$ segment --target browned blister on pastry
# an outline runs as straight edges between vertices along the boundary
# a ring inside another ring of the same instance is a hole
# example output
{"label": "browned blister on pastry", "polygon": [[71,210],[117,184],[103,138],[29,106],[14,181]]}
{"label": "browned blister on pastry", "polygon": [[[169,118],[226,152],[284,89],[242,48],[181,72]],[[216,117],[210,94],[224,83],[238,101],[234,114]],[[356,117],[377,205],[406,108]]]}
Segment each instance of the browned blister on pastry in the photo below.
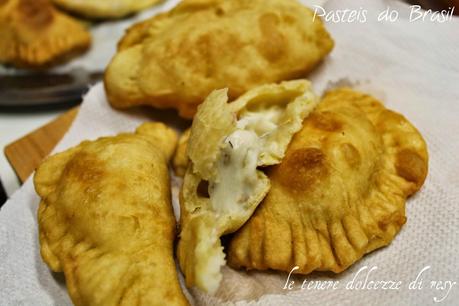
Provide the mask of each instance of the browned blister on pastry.
{"label": "browned blister on pastry", "polygon": [[176,223],[171,204],[171,194],[167,163],[175,148],[177,137],[175,132],[161,123],[146,123],[138,128],[135,134],[122,134],[112,137],[100,138],[94,141],[86,141],[75,147],[47,158],[34,175],[35,188],[41,199],[38,214],[40,249],[43,259],[53,271],[64,272],[69,293],[75,305],[188,305],[179,284],[173,253]]}
{"label": "browned blister on pastry", "polygon": [[237,232],[230,242],[228,253],[228,264],[235,268],[258,269],[270,269],[290,271],[297,265],[296,273],[309,273],[315,270],[340,272],[347,268],[367,253],[390,243],[406,221],[405,206],[407,197],[420,189],[426,177],[428,165],[428,156],[426,144],[418,131],[401,115],[387,109],[375,99],[367,95],[345,88],[328,92],[314,112],[305,120],[302,130],[295,135],[281,164],[275,166],[267,172],[271,182],[270,191],[248,222]]}
{"label": "browned blister on pastry", "polygon": [[79,22],[68,16],[56,10],[48,0],[4,0],[0,2],[0,62],[14,65],[19,67],[36,68],[40,68],[47,67],[84,51],[90,46],[91,38],[89,33]]}
{"label": "browned blister on pastry", "polygon": [[194,286],[211,293],[216,291],[219,286],[222,276],[220,269],[225,263],[224,255],[220,241],[221,236],[235,231],[242,226],[265,196],[270,186],[268,177],[257,167],[276,164],[281,160],[292,137],[301,128],[303,119],[309,114],[318,102],[311,90],[309,81],[304,80],[296,80],[256,87],[229,104],[226,90],[217,90],[211,93],[204,103],[198,109],[189,136],[185,135],[182,140],[182,147],[176,155],[176,161],[182,170],[187,167],[180,196],[181,216],[181,229],[178,247],[178,258],[188,286]]}
{"label": "browned blister on pastry", "polygon": [[105,76],[105,85],[109,101],[114,107],[123,108],[141,104],[145,104],[161,108],[176,108],[181,116],[190,118],[195,114],[197,107],[211,91],[217,88],[228,88],[229,98],[235,98],[250,89],[261,84],[299,78],[311,71],[333,48],[333,42],[320,19],[313,20],[313,12],[294,0],[186,0],[169,12],[159,15],[131,27],[124,38],[120,41],[118,51],[107,68]]}

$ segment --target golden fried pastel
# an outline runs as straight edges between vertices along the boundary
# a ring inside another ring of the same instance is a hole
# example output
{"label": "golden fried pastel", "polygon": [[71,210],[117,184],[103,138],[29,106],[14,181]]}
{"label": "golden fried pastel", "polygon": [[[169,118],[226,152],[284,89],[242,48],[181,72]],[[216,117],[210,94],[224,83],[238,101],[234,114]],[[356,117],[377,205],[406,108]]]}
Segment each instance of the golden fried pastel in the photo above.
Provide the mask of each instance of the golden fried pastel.
{"label": "golden fried pastel", "polygon": [[51,0],[57,5],[71,12],[88,17],[100,19],[103,18],[118,18],[140,11],[149,7],[160,1],[160,0],[84,0]]}
{"label": "golden fried pastel", "polygon": [[124,134],[83,142],[79,145],[49,158],[39,167],[34,177],[35,189],[42,199],[38,210],[39,236],[42,258],[54,272],[64,272],[69,293],[74,305],[188,305],[180,287],[173,255],[173,245],[176,223],[172,208],[167,162],[171,156],[177,141],[176,133],[161,123],[146,123],[138,128],[135,134]]}
{"label": "golden fried pastel", "polygon": [[174,171],[175,175],[182,177],[184,176],[189,163],[189,159],[187,153],[188,147],[188,143],[190,135],[191,130],[190,128],[186,129],[179,138],[176,150],[173,157],[172,164]]}
{"label": "golden fried pastel", "polygon": [[387,109],[375,99],[367,95],[345,88],[331,91],[325,96],[316,109],[305,121],[302,130],[294,136],[283,161],[268,172],[271,183],[270,191],[248,222],[237,232],[230,242],[228,253],[228,264],[236,268],[291,271],[297,265],[296,273],[309,273],[315,270],[341,272],[358,260],[365,254],[390,243],[406,221],[405,210],[406,198],[420,189],[426,177],[428,165],[428,156],[426,144],[417,129],[401,115]]}
{"label": "golden fried pastel", "polygon": [[90,46],[91,38],[89,33],[79,22],[55,9],[48,0],[4,0],[0,2],[0,63],[11,64],[19,67],[36,68],[43,68],[60,62],[84,51]]}
{"label": "golden fried pastel", "polygon": [[143,104],[161,108],[177,108],[181,117],[192,118],[197,108],[211,91],[217,88],[228,88],[229,98],[235,98],[250,89],[258,85],[303,77],[317,65],[332,49],[333,43],[321,20],[317,18],[313,21],[313,12],[294,0],[186,0],[169,12],[158,15],[148,20],[133,26],[119,43],[118,53],[114,56],[105,73],[105,85],[108,98],[113,107],[122,108]]}
{"label": "golden fried pastel", "polygon": [[303,119],[312,111],[317,101],[310,88],[310,82],[303,80],[296,80],[256,87],[229,104],[226,90],[215,90],[199,107],[191,128],[187,150],[189,161],[180,196],[181,214],[181,229],[178,247],[178,258],[188,286],[196,286],[211,293],[217,290],[222,277],[220,267],[225,264],[224,255],[220,241],[220,236],[236,231],[250,217],[256,207],[264,198],[270,187],[268,177],[257,167],[276,164],[280,161],[291,138],[301,127]]}

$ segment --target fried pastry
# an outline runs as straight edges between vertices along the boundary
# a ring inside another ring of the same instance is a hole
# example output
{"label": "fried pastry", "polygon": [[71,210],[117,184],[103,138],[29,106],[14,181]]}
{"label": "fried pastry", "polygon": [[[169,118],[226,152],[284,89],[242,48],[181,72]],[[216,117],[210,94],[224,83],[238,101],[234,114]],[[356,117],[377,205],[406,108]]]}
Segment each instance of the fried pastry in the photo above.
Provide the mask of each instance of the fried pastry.
{"label": "fried pastry", "polygon": [[270,191],[248,222],[236,233],[229,243],[228,262],[231,267],[262,270],[271,269],[290,272],[297,265],[296,273],[309,273],[315,270],[341,272],[358,260],[365,254],[390,243],[406,221],[405,210],[406,198],[421,188],[426,177],[428,165],[428,155],[425,142],[416,128],[401,115],[387,109],[373,97],[346,88],[331,91],[325,96],[316,109],[305,121],[302,130],[295,135],[287,150],[284,160],[278,165],[271,168],[268,173],[271,183]]}
{"label": "fried pastry", "polygon": [[68,16],[56,10],[48,0],[4,0],[0,2],[0,62],[26,68],[40,68],[47,67],[84,51],[90,46],[91,38],[89,33],[79,22]]}
{"label": "fried pastry", "polygon": [[178,141],[177,147],[173,157],[172,164],[174,171],[175,175],[180,177],[184,176],[189,163],[189,159],[187,153],[188,143],[190,135],[191,129],[189,128],[183,132]]}
{"label": "fried pastry", "polygon": [[187,305],[188,303],[181,290],[173,256],[173,243],[175,236],[175,219],[172,208],[167,161],[171,158],[178,137],[175,132],[161,123],[146,123],[138,128],[135,134],[122,134],[112,137],[99,138],[95,141],[86,141],[75,147],[50,157],[38,169],[34,177],[35,189],[42,199],[38,210],[39,236],[42,258],[54,272],[64,272],[69,293],[75,305]]}
{"label": "fried pastry", "polygon": [[310,89],[310,82],[303,80],[297,80],[261,86],[250,90],[233,102],[228,103],[227,89],[213,91],[200,107],[192,123],[187,152],[190,161],[185,175],[180,197],[181,211],[181,229],[178,247],[178,259],[188,287],[194,286],[211,293],[217,290],[222,277],[220,267],[225,264],[224,255],[220,241],[221,236],[235,231],[249,218],[258,204],[262,201],[270,187],[269,180],[258,167],[276,164],[282,159],[284,152],[294,133],[301,129],[302,121],[315,107],[317,100]]}
{"label": "fried pastry", "polygon": [[192,118],[198,106],[213,89],[226,87],[231,99],[236,98],[246,91],[259,85],[304,77],[310,71],[332,50],[333,42],[320,19],[313,20],[313,12],[294,0],[186,0],[170,11],[133,26],[119,43],[118,51],[107,68],[105,75],[105,87],[110,104],[117,108],[126,108],[134,105],[145,104],[160,108],[177,108],[181,117]]}
{"label": "fried pastry", "polygon": [[119,18],[142,10],[151,6],[160,1],[161,0],[96,0],[98,1],[90,0],[52,0],[54,3],[68,11],[91,18],[101,19],[112,18]]}

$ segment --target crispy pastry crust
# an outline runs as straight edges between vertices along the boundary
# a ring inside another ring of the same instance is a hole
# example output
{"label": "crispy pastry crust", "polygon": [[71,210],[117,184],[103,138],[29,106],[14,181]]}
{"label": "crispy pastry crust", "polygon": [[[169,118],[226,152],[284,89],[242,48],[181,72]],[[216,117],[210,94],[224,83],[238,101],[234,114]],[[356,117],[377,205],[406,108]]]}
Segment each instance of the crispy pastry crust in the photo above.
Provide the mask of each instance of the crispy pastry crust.
{"label": "crispy pastry crust", "polygon": [[115,18],[120,18],[147,8],[162,0],[85,0],[51,0],[60,7],[73,13],[90,18],[100,19]]}
{"label": "crispy pastry crust", "polygon": [[341,272],[358,260],[365,254],[390,243],[406,221],[405,210],[406,198],[420,189],[427,175],[428,159],[426,144],[419,132],[401,115],[387,109],[375,99],[367,95],[345,88],[328,92],[316,109],[305,121],[302,129],[293,139],[281,164],[273,167],[268,174],[272,186],[269,193],[250,219],[234,236],[229,244],[228,262],[231,267],[262,270],[269,269],[291,271],[296,265],[300,268],[294,272],[306,274],[315,270]]}
{"label": "crispy pastry crust", "polygon": [[172,164],[175,175],[182,177],[184,176],[189,163],[189,159],[187,153],[188,143],[190,135],[191,129],[189,128],[183,132],[178,141],[177,147],[173,157]]}
{"label": "crispy pastry crust", "polygon": [[48,158],[38,169],[34,177],[35,188],[41,199],[38,214],[40,249],[43,259],[54,272],[64,272],[70,297],[75,305],[187,305],[188,303],[181,290],[173,257],[173,243],[175,236],[175,218],[172,210],[167,162],[175,148],[177,137],[175,132],[161,123],[146,123],[138,128],[135,134],[122,134],[93,141],[86,141],[77,146]]}
{"label": "crispy pastry crust", "polygon": [[0,2],[0,62],[14,65],[18,67],[35,68],[45,68],[61,62],[71,57],[81,53],[89,48],[91,41],[90,33],[79,22],[68,16],[58,11],[50,4],[48,0],[5,0]]}
{"label": "crispy pastry crust", "polygon": [[213,89],[229,87],[229,97],[233,99],[250,89],[258,85],[303,77],[317,65],[333,48],[333,42],[319,17],[313,21],[313,12],[294,0],[186,0],[170,11],[133,26],[119,43],[118,53],[114,56],[105,73],[105,85],[109,101],[114,107],[121,108],[144,104],[160,108],[176,108],[183,117],[192,118],[198,106]]}

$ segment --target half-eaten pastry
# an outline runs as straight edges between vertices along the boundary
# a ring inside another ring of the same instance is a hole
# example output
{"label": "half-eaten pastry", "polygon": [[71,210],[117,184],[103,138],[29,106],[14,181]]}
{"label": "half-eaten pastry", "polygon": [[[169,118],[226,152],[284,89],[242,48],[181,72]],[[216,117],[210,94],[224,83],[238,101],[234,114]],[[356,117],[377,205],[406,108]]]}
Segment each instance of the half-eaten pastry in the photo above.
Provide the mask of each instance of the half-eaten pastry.
{"label": "half-eaten pastry", "polygon": [[301,128],[303,119],[310,113],[317,104],[317,100],[311,91],[309,81],[298,80],[260,86],[251,90],[232,102],[228,103],[227,89],[213,91],[199,107],[191,128],[187,151],[190,161],[185,175],[180,197],[181,211],[181,230],[178,248],[178,258],[188,286],[196,286],[210,293],[217,291],[222,276],[219,268],[225,264],[224,254],[220,241],[221,236],[236,231],[244,224],[267,193],[270,187],[269,179],[258,167],[277,164],[281,161],[292,136]]}

